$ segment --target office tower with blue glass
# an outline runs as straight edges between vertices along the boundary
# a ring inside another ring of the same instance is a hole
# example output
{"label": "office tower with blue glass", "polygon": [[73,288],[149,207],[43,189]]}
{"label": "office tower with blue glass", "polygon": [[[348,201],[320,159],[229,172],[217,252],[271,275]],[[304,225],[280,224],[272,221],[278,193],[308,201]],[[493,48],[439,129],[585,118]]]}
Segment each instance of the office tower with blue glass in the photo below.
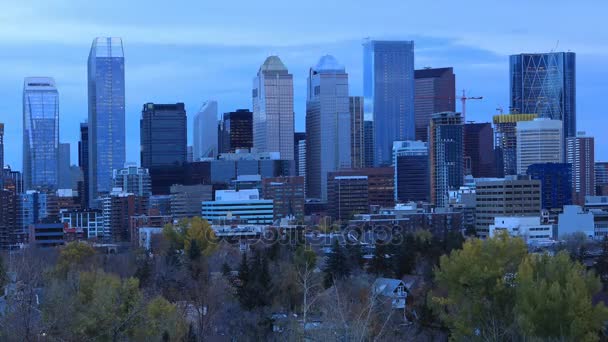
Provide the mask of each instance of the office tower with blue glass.
{"label": "office tower with blue glass", "polygon": [[[183,168],[187,158],[187,118],[184,103],[168,104],[161,104],[147,103],[143,106],[140,124],[141,167],[149,169],[152,182],[152,190],[154,194],[168,195],[172,184],[182,184]],[[213,130],[217,133],[215,124]]]}
{"label": "office tower with blue glass", "polygon": [[361,168],[365,167],[365,148],[364,119],[364,100],[362,96],[351,96],[349,99],[349,105],[351,125],[351,168]]}
{"label": "office tower with blue glass", "polygon": [[425,202],[430,202],[429,163],[429,156],[428,143],[421,141],[403,141],[401,142],[394,142],[393,148],[394,168],[394,178],[395,184],[394,188],[395,200],[397,202],[406,203],[411,201],[418,202],[420,201]]}
{"label": "office tower with blue glass", "polygon": [[294,160],[294,102],[293,77],[278,56],[269,56],[259,69],[257,75],[254,79],[252,92],[253,104],[253,145],[259,152],[280,152],[281,160]]}
{"label": "office tower with blue glass", "polygon": [[445,68],[426,68],[415,71],[415,99],[414,103],[415,123],[415,132],[416,140],[424,141],[428,141],[428,128],[432,114],[440,112],[455,111],[456,94],[455,85],[455,75],[451,67]]}
{"label": "office tower with blue glass", "polygon": [[309,69],[307,93],[306,112],[307,151],[306,156],[308,197],[320,199],[323,201],[327,201],[327,176],[329,172],[351,167],[351,129],[348,86],[348,75],[345,70],[333,56],[327,55],[320,58],[316,66]]}
{"label": "office tower with blue glass", "polygon": [[217,101],[210,100],[205,102],[194,117],[193,138],[193,160],[200,160],[206,158],[213,158],[217,156],[218,152],[218,106]]}
{"label": "office tower with blue glass", "polygon": [[120,169],[124,166],[126,150],[125,143],[125,74],[123,46],[121,38],[99,37],[93,40],[88,60],[88,126],[89,148],[89,188],[90,204],[102,194],[108,194],[112,189],[112,175],[114,169]]}
{"label": "office tower with blue glass", "polygon": [[374,165],[378,166],[385,165],[391,165],[392,159],[392,147],[394,141],[415,140],[414,91],[415,86],[414,79],[414,41],[389,41],[367,40],[363,43],[364,51],[363,63],[365,120],[374,120]]}
{"label": "office tower with blue glass", "polygon": [[430,182],[431,202],[438,207],[447,207],[449,203],[449,190],[457,190],[463,185],[464,179],[464,127],[461,113],[453,112],[436,113],[432,116],[429,128],[429,140]]}
{"label": "office tower with blue glass", "polygon": [[70,170],[71,162],[71,158],[70,154],[71,152],[70,143],[60,143],[58,153],[58,189],[72,189],[72,179]]}
{"label": "office tower with blue glass", "polygon": [[562,146],[566,147],[565,138],[576,136],[576,55],[572,52],[553,52],[549,53],[526,53],[510,56],[510,101],[511,111],[515,113],[528,113],[537,114],[539,118],[545,118],[562,121],[563,141]]}
{"label": "office tower with blue glass", "polygon": [[56,189],[58,185],[58,160],[59,138],[59,103],[58,92],[53,78],[45,77],[29,77],[25,78],[23,94],[23,165],[24,185],[27,190],[43,189],[48,190]]}

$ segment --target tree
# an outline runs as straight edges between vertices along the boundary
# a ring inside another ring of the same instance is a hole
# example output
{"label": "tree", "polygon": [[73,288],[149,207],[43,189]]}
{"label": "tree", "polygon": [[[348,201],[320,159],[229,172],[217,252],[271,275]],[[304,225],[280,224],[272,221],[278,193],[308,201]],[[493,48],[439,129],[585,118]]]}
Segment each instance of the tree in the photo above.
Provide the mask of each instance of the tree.
{"label": "tree", "polygon": [[516,279],[516,298],[515,313],[518,326],[524,335],[539,339],[565,339],[575,341],[595,341],[599,339],[599,334],[608,318],[608,309],[602,304],[592,305],[592,296],[601,290],[601,284],[597,277],[587,272],[580,263],[571,261],[567,253],[561,252],[554,257],[547,255],[530,255],[526,257],[519,267]]}
{"label": "tree", "polygon": [[413,234],[409,233],[405,235],[405,236],[401,244],[394,244],[395,252],[393,257],[392,268],[396,278],[400,278],[408,274],[412,274],[416,266],[417,248],[416,240]]}
{"label": "tree", "polygon": [[435,278],[438,288],[431,300],[436,311],[444,322],[451,330],[455,339],[467,339],[477,335],[484,339],[493,340],[508,340],[516,330],[513,317],[515,291],[514,278],[520,264],[528,252],[523,240],[519,238],[512,238],[505,234],[501,234],[494,238],[483,241],[478,239],[471,239],[464,243],[462,250],[455,250],[448,256],[441,256],[439,267],[435,271]]}
{"label": "tree", "polygon": [[608,283],[608,236],[605,236],[602,243],[602,253],[599,258],[595,266],[596,271],[605,288],[607,287]]}
{"label": "tree", "polygon": [[88,269],[92,269],[94,265],[93,263],[93,259],[96,253],[94,249],[88,244],[84,242],[77,241],[71,242],[61,249],[56,267],[56,273],[64,278],[69,271],[78,271]]}
{"label": "tree", "polygon": [[181,219],[176,225],[168,224],[163,229],[164,238],[169,241],[168,252],[170,254],[174,252],[183,250],[190,260],[196,259],[202,255],[207,256],[213,252],[217,247],[217,243],[215,235],[208,222],[200,217],[195,217],[187,219]]}
{"label": "tree", "polygon": [[168,302],[165,298],[158,296],[151,300],[147,305],[143,314],[144,318],[141,325],[138,327],[135,339],[143,341],[181,341],[186,336],[187,330],[187,324],[175,305]]}
{"label": "tree", "polygon": [[330,287],[333,283],[334,279],[342,279],[346,278],[351,275],[351,270],[349,267],[344,249],[339,243],[337,239],[334,242],[326,264],[325,270],[324,284],[326,288]]}

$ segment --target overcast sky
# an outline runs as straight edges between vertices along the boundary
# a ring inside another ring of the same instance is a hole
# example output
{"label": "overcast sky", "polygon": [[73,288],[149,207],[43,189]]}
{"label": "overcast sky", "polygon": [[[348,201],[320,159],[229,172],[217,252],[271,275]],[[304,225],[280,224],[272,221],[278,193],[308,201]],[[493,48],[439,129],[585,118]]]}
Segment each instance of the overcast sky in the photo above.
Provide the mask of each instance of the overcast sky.
{"label": "overcast sky", "polygon": [[608,31],[604,27],[608,5],[605,1],[514,0],[506,1],[418,1],[402,0],[214,1],[202,0],[180,1],[110,1],[49,0],[37,1],[3,0],[0,12],[0,122],[5,122],[5,141],[6,163],[21,171],[22,119],[22,97],[23,77],[48,76],[55,78],[60,95],[60,140],[72,144],[72,165],[77,163],[76,154],[80,123],[87,118],[86,62],[92,39],[97,36],[123,37],[126,72],[127,161],[139,162],[139,120],[142,105],[147,102],[166,103],[185,102],[189,118],[189,142],[193,116],[206,99],[217,99],[220,113],[240,108],[251,108],[251,85],[258,68],[268,55],[278,54],[294,76],[296,131],[304,131],[306,70],[325,54],[334,55],[348,70],[351,95],[362,95],[362,39],[366,37],[415,40],[415,67],[455,67],[458,93],[465,88],[470,95],[485,97],[467,105],[467,119],[482,122],[490,121],[498,106],[509,107],[508,55],[525,52],[572,51],[577,52],[577,128],[596,137],[596,160],[608,160],[605,97],[608,93]]}

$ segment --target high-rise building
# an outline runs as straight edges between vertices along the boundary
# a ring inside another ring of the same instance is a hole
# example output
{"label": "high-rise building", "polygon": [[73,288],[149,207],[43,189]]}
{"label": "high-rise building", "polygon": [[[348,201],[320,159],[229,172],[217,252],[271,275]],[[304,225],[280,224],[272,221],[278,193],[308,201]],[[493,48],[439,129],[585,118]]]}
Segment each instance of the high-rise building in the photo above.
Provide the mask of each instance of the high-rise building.
{"label": "high-rise building", "polygon": [[304,172],[300,175],[300,161],[302,157],[305,159],[305,150],[303,155],[300,154],[300,142],[302,141],[306,142],[306,133],[304,132],[296,132],[294,135],[294,154],[295,168],[295,172],[296,176],[304,176],[305,174],[305,160],[303,165]]}
{"label": "high-rise building", "polygon": [[304,191],[304,177],[299,176],[293,177],[280,177],[266,178],[262,180],[262,197],[265,199],[272,199],[274,208],[274,216],[273,220],[279,220],[283,218],[293,217],[294,219],[301,220],[304,218],[305,192]]}
{"label": "high-rise building", "polygon": [[449,191],[458,189],[463,185],[464,179],[464,142],[463,137],[464,131],[461,113],[451,112],[444,112],[433,114],[429,128],[429,152],[430,168],[431,202],[438,207],[446,207],[449,202]]}
{"label": "high-rise building", "polygon": [[262,65],[254,79],[252,95],[253,99],[253,146],[262,152],[280,152],[282,160],[294,160],[294,110],[293,77],[278,56],[269,56]]}
{"label": "high-rise building", "polygon": [[306,148],[307,150],[306,143],[306,139],[298,141],[298,162],[296,172],[295,174],[299,176],[303,176],[304,178],[305,188],[305,192],[307,188],[306,172],[307,168],[306,163]]}
{"label": "high-rise building", "polygon": [[253,113],[247,109],[237,109],[236,111],[223,114],[223,118],[220,129],[221,134],[218,138],[220,146],[220,153],[233,153],[238,149],[251,149],[253,146]]}
{"label": "high-rise building", "polygon": [[310,68],[308,80],[306,111],[306,130],[308,139],[306,144],[307,172],[307,197],[316,198],[327,201],[327,173],[351,166],[351,128],[348,89],[348,75],[345,70],[333,56],[327,55],[321,58],[315,67]]}
{"label": "high-rise building", "polygon": [[113,188],[121,188],[123,192],[131,193],[139,197],[150,197],[152,193],[151,188],[151,178],[147,169],[138,167],[134,164],[127,164],[124,168],[113,171]]}
{"label": "high-rise building", "polygon": [[82,172],[83,178],[82,186],[80,186],[79,191],[81,199],[82,208],[89,209],[89,188],[90,190],[89,181],[90,174],[89,171],[89,147],[88,126],[88,122],[83,122],[85,123],[80,123],[80,140],[78,143],[78,160],[79,166]]}
{"label": "high-rise building", "polygon": [[494,224],[495,217],[510,216],[539,216],[541,209],[541,185],[539,180],[533,180],[528,176],[522,176],[510,175],[503,179],[485,180],[476,183],[476,198],[475,202],[476,212],[476,227],[477,235],[481,237],[487,237],[489,233],[489,225]]}
{"label": "high-rise building", "polygon": [[564,159],[562,124],[559,120],[554,120],[543,118],[538,118],[531,121],[519,121],[516,126],[517,146],[517,172],[522,175],[526,173],[529,165],[539,163],[562,163]]}
{"label": "high-rise building", "polygon": [[362,168],[366,166],[365,157],[365,147],[364,118],[364,98],[361,96],[351,96],[349,99],[349,103],[351,127],[351,168]]}
{"label": "high-rise building", "polygon": [[140,123],[141,158],[141,167],[149,170],[152,183],[152,193],[157,194],[168,194],[172,184],[182,184],[183,174],[183,166],[186,162],[187,148],[187,119],[184,103],[168,104],[160,104],[146,103],[143,107]]}
{"label": "high-rise building", "polygon": [[[0,123],[0,168],[4,169],[4,123]],[[0,186],[1,188],[2,177],[0,174]]]}
{"label": "high-rise building", "polygon": [[363,125],[364,137],[364,167],[368,168],[374,166],[374,122],[370,120],[365,120]]}
{"label": "high-rise building", "polygon": [[401,142],[394,142],[393,149],[394,159],[393,163],[394,167],[395,191],[395,201],[403,203],[413,201],[430,202],[429,163],[429,158],[428,143],[421,141],[403,141]]}
{"label": "high-rise building", "polygon": [[526,53],[510,56],[510,106],[512,111],[518,113],[535,113],[541,118],[545,118],[561,121],[564,141],[561,146],[565,149],[565,138],[576,136],[576,56],[574,52],[552,52],[550,53]]}
{"label": "high-rise building", "polygon": [[608,162],[596,162],[594,168],[595,177],[596,191],[596,195],[600,196],[604,196],[608,195]]}
{"label": "high-rise building", "polygon": [[567,146],[566,151],[566,162],[572,165],[572,193],[574,205],[585,205],[585,196],[594,196],[596,192],[595,183],[595,168],[594,137],[586,136],[584,132],[579,132],[576,137],[571,137],[566,139]]}
{"label": "high-rise building", "polygon": [[466,174],[470,174],[475,178],[487,178],[496,176],[496,169],[495,154],[493,146],[494,134],[491,123],[466,123],[464,126],[464,145],[465,167]]}
{"label": "high-rise building", "polygon": [[88,60],[88,97],[89,177],[89,205],[94,205],[93,200],[98,198],[101,193],[108,194],[112,189],[112,176],[113,170],[122,168],[125,162],[126,149],[125,142],[125,78],[123,44],[121,38],[99,37],[93,40]]}
{"label": "high-rise building", "polygon": [[59,98],[54,79],[46,77],[29,77],[24,80],[23,99],[23,169],[24,185],[26,189],[56,189],[58,185],[58,159],[59,137]]}
{"label": "high-rise building", "polygon": [[374,165],[390,165],[392,161],[392,145],[394,141],[415,140],[414,93],[414,41],[388,41],[366,40],[364,44],[363,71],[364,102],[365,108],[365,120],[374,120]]}
{"label": "high-rise building", "polygon": [[527,173],[531,179],[535,179],[541,181],[541,208],[554,212],[561,212],[564,205],[572,205],[572,168],[570,164],[566,163],[536,163],[528,166]]}
{"label": "high-rise building", "polygon": [[71,158],[70,143],[60,143],[58,151],[58,189],[72,189],[72,182],[70,169],[71,163]]}
{"label": "high-rise building", "polygon": [[369,212],[369,202],[368,177],[363,175],[355,176],[339,176],[332,173],[328,179],[328,201],[329,213],[332,218],[342,221],[351,219],[354,215]]}
{"label": "high-rise building", "polygon": [[188,163],[192,163],[194,160],[194,156],[193,147],[192,145],[188,145],[187,148],[187,156],[186,160]]}
{"label": "high-rise building", "polygon": [[[344,169],[329,173],[328,178],[328,190],[329,188],[329,179],[342,176],[349,177],[351,176],[356,177],[363,176],[367,178],[367,187],[368,195],[367,197],[369,205],[379,206],[386,208],[395,206],[394,191],[395,184],[394,179],[394,167],[374,167],[372,168],[350,169]],[[331,201],[329,196],[327,201]]]}
{"label": "high-rise building", "polygon": [[131,241],[130,219],[134,216],[146,214],[148,203],[148,198],[136,196],[135,194],[122,191],[119,189],[114,189],[111,193],[103,197],[102,215],[103,215],[103,239],[110,242],[127,242]]}
{"label": "high-rise building", "polygon": [[453,72],[453,68],[449,67],[445,68],[427,68],[419,70],[415,70],[415,98],[414,102],[415,124],[415,140],[428,141],[428,127],[431,120],[432,114],[442,112],[455,112],[456,106],[455,74]]}
{"label": "high-rise building", "polygon": [[535,114],[519,114],[506,114],[494,115],[493,120],[495,132],[495,141],[494,145],[498,152],[497,156],[501,159],[496,164],[502,166],[502,175],[513,175],[517,174],[517,140],[516,127],[518,122],[523,121],[533,121],[538,116]]}
{"label": "high-rise building", "polygon": [[203,103],[203,104],[197,113],[194,118],[193,137],[193,160],[199,160],[203,158],[213,158],[217,156],[218,152],[218,131],[217,127],[218,123],[218,106],[217,101],[211,100]]}

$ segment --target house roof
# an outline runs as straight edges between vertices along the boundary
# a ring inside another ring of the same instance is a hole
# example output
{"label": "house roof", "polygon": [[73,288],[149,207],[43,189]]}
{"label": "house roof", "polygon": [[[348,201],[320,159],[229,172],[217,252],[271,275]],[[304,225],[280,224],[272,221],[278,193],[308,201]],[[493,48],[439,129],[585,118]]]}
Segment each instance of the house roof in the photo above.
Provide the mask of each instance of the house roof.
{"label": "house roof", "polygon": [[386,296],[392,296],[397,288],[402,284],[407,291],[407,288],[404,282],[398,279],[384,278],[377,278],[374,282],[373,287],[374,293],[379,294]]}

